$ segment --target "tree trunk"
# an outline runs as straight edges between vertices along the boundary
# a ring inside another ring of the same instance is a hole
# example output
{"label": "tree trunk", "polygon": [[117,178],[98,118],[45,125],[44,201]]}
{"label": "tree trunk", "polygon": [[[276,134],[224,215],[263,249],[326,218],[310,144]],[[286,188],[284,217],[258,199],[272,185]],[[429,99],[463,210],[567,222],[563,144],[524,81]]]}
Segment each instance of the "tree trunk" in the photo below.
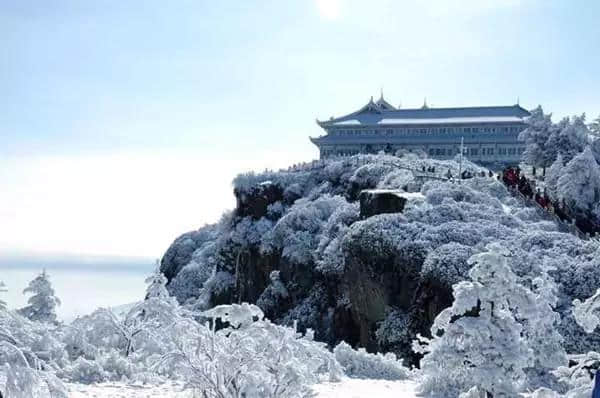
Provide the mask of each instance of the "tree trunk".
{"label": "tree trunk", "polygon": [[536,168],[535,165],[532,169],[532,173],[534,177],[536,174]]}
{"label": "tree trunk", "polygon": [[545,177],[546,169],[545,165],[543,168],[543,172],[542,176]]}

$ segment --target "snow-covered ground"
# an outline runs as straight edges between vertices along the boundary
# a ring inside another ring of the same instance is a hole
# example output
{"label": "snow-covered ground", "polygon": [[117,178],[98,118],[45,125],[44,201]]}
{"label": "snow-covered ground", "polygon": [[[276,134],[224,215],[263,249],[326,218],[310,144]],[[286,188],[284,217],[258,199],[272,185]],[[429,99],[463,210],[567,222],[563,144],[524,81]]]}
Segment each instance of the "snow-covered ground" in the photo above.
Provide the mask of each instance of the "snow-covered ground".
{"label": "snow-covered ground", "polygon": [[140,385],[120,383],[101,383],[99,384],[86,385],[82,384],[67,384],[70,398],[169,398],[173,397],[184,398],[190,398],[194,396],[190,393],[182,392],[182,385],[178,384],[168,383],[156,386],[146,385]]}
{"label": "snow-covered ground", "polygon": [[412,398],[416,397],[416,384],[412,381],[398,381],[354,379],[344,378],[340,383],[324,383],[313,386],[318,398],[369,398],[373,397],[382,398]]}
{"label": "snow-covered ground", "polygon": [[[356,379],[344,378],[340,383],[324,383],[313,386],[318,398],[369,398],[373,397],[384,398],[411,398],[416,397],[415,389],[417,385],[411,381],[393,381]],[[189,392],[182,392],[182,385],[169,383],[158,386],[137,385],[118,383],[102,383],[93,385],[68,384],[71,398],[188,398],[192,398],[193,394]]]}

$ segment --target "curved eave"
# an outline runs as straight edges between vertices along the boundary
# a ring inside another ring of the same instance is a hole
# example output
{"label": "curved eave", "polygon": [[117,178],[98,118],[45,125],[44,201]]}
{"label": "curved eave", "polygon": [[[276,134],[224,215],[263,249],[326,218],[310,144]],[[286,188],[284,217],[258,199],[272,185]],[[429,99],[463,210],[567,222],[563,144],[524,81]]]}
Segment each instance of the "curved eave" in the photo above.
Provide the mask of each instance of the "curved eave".
{"label": "curved eave", "polygon": [[317,145],[323,142],[323,139],[327,136],[323,136],[319,137],[309,137],[309,139],[313,144]]}

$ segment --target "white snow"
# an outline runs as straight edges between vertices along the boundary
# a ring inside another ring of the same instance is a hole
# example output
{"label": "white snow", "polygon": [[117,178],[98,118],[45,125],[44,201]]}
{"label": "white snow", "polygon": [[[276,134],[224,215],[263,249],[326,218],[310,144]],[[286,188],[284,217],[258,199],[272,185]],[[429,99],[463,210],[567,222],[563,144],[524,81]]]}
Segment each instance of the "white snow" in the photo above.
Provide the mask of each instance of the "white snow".
{"label": "white snow", "polygon": [[[522,118],[514,116],[500,116],[492,117],[486,116],[484,117],[463,117],[441,118],[384,118],[376,123],[380,125],[400,124],[405,125],[413,125],[450,124],[457,123],[455,124],[470,123],[519,123],[524,122]],[[343,121],[332,123],[336,125],[361,125],[362,123],[357,118]]]}
{"label": "white snow", "polygon": [[71,398],[157,398],[192,397],[192,393],[182,393],[182,385],[170,383],[156,386],[150,385],[140,385],[120,383],[101,383],[99,384],[86,385],[82,384],[67,384]]}
{"label": "white snow", "polygon": [[409,200],[424,200],[425,196],[419,192],[406,192],[401,190],[393,189],[371,189],[370,190],[366,190],[362,191],[370,194],[374,194],[389,193],[403,198]]}
{"label": "white snow", "polygon": [[512,122],[516,123],[524,121],[521,118],[512,116],[486,117],[463,117],[441,118],[431,118],[387,119],[383,119],[378,122],[378,124],[437,124],[460,123],[469,123],[473,122],[478,123],[505,122]]}
{"label": "white snow", "polygon": [[318,398],[369,398],[373,397],[382,398],[411,398],[416,397],[416,383],[412,381],[396,381],[344,378],[340,383],[321,383],[313,387],[316,393]]}
{"label": "white snow", "polygon": [[[369,398],[373,397],[384,398],[416,398],[416,383],[412,381],[394,381],[344,378],[340,383],[333,383],[327,382],[313,386],[317,398]],[[174,383],[168,383],[158,386],[117,383],[103,383],[94,385],[72,384],[67,384],[71,398],[181,398],[193,398],[192,391],[182,392],[183,385]]]}

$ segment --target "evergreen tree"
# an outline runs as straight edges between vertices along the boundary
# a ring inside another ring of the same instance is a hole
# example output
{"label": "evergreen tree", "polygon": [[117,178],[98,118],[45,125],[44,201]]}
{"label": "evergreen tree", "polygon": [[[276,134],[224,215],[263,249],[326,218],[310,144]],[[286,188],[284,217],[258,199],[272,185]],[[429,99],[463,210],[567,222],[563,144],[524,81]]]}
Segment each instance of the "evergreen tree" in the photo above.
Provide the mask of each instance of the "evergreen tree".
{"label": "evergreen tree", "polygon": [[427,339],[419,336],[420,342],[413,345],[416,352],[426,353],[421,362],[423,377],[421,389],[425,396],[440,397],[454,397],[476,386],[480,392],[499,396],[515,396],[525,387],[528,380],[525,370],[534,367],[543,369],[566,364],[566,355],[561,346],[562,338],[555,330],[557,315],[551,307],[556,304],[556,295],[548,277],[540,277],[533,282],[537,289],[533,292],[518,282],[517,276],[513,273],[501,248],[493,245],[489,251],[472,256],[469,263],[475,263],[469,274],[471,280],[460,282],[453,287],[454,304],[437,315],[431,330],[433,338]]}
{"label": "evergreen tree", "polygon": [[160,264],[157,260],[157,266],[154,273],[145,279],[145,283],[148,285],[146,293],[146,298],[158,298],[165,299],[171,297],[166,287],[168,281],[164,275],[160,270]]}
{"label": "evergreen tree", "polygon": [[56,322],[56,307],[62,303],[60,301],[56,296],[49,279],[49,276],[44,269],[38,276],[29,283],[28,287],[24,289],[23,293],[26,294],[31,293],[32,295],[28,300],[29,305],[23,308],[18,311],[20,314],[33,321],[44,322]]}
{"label": "evergreen tree", "polygon": [[123,327],[129,330],[137,330],[138,332],[132,334],[133,337],[139,333],[153,329],[157,330],[170,324],[180,315],[180,309],[177,300],[171,296],[166,288],[167,278],[161,273],[158,263],[155,272],[144,281],[148,284],[145,300],[137,304],[129,311],[124,320]]}
{"label": "evergreen tree", "polygon": [[519,134],[519,139],[525,141],[526,147],[523,156],[523,160],[527,163],[535,167],[548,167],[554,160],[556,154],[552,149],[547,147],[547,143],[553,132],[554,128],[551,118],[551,114],[544,114],[542,107],[540,106],[531,111],[531,115],[528,119],[528,127]]}
{"label": "evergreen tree", "polygon": [[[3,281],[0,281],[0,293],[4,293],[7,292],[6,287],[6,286]],[[6,309],[6,303],[2,300],[0,298],[0,310]]]}

